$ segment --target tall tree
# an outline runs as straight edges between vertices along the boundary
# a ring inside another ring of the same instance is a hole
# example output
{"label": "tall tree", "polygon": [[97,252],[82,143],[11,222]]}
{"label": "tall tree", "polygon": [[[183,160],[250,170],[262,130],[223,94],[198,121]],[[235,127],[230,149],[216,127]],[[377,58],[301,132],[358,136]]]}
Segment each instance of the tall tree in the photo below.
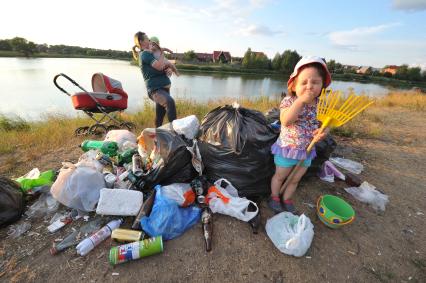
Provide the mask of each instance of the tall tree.
{"label": "tall tree", "polygon": [[29,42],[24,38],[18,37],[16,37],[12,39],[11,38],[10,43],[14,51],[20,52],[24,54],[26,56],[28,56],[36,52],[36,46],[34,42]]}
{"label": "tall tree", "polygon": [[0,40],[0,50],[8,51],[12,51],[13,49],[10,43],[10,40]]}
{"label": "tall tree", "polygon": [[190,50],[186,52],[184,52],[183,59],[187,61],[192,61],[196,58],[196,54],[195,54],[194,50]]}
{"label": "tall tree", "polygon": [[272,61],[272,69],[275,70],[280,70],[282,61],[281,56],[278,52],[277,52],[274,57]]}
{"label": "tall tree", "polygon": [[283,71],[285,73],[292,73],[296,64],[301,58],[301,57],[294,49],[293,51],[289,50],[285,50],[281,57],[282,58],[281,67],[281,71]]}
{"label": "tall tree", "polygon": [[249,68],[251,66],[252,62],[252,53],[251,48],[247,48],[249,49],[245,52],[242,62],[242,67],[247,68]]}

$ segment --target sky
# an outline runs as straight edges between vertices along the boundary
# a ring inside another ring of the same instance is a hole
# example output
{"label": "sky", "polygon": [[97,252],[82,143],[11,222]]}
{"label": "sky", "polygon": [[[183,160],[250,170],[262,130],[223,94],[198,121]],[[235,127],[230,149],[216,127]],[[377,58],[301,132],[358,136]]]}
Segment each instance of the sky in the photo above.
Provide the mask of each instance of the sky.
{"label": "sky", "polygon": [[161,45],[177,52],[193,51],[210,53],[215,50],[229,51],[232,56],[243,56],[247,48],[266,53],[271,59],[277,52],[281,53],[288,49],[295,50],[301,55],[316,55],[345,64],[379,67],[406,64],[410,66],[419,66],[426,70],[426,0],[296,0],[289,1],[267,0],[206,0],[202,1],[180,0],[139,0],[135,1],[123,0],[119,1],[77,0],[70,1],[56,0],[35,1],[19,0],[2,3],[2,15],[0,19],[0,39],[8,39],[16,36],[23,37],[36,43],[61,44],[103,49],[130,50],[133,44],[133,35],[138,31],[142,31],[151,36],[159,37]]}

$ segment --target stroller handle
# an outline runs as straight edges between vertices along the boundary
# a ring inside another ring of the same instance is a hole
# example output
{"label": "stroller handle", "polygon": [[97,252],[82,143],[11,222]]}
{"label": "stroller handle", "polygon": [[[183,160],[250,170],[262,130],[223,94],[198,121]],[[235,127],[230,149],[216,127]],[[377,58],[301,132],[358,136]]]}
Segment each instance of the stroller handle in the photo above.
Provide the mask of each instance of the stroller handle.
{"label": "stroller handle", "polygon": [[64,89],[57,83],[57,79],[62,76],[63,77],[64,77],[76,86],[85,92],[88,92],[76,82],[68,76],[65,74],[61,73],[54,76],[53,82],[57,88],[69,96],[71,96],[71,94],[69,93]]}

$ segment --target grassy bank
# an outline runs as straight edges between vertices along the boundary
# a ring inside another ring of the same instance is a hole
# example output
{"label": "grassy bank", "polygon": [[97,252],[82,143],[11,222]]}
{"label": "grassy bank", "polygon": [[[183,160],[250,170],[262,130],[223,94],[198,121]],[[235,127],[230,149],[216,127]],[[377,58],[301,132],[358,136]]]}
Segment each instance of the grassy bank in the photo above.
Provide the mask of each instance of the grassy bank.
{"label": "grassy bank", "polygon": [[[29,122],[22,119],[11,118],[0,116],[0,133],[2,137],[0,141],[0,154],[13,156],[17,152],[26,154],[29,159],[45,154],[52,150],[69,145],[77,145],[83,138],[73,138],[74,130],[78,127],[91,124],[89,119],[80,117],[74,118],[62,115],[49,115],[39,122]],[[395,92],[376,101],[374,105],[343,127],[333,131],[335,135],[354,138],[360,137],[365,138],[379,139],[383,137],[382,129],[391,108],[404,108],[409,111],[426,112],[426,95],[418,94],[411,92]],[[211,101],[207,103],[200,103],[190,100],[176,100],[179,118],[194,114],[201,120],[213,108],[226,104],[230,104],[236,99],[223,99],[219,101]],[[121,118],[127,121],[131,121],[137,125],[137,133],[147,127],[153,127],[153,123],[155,114],[153,105],[147,100],[144,106],[136,113],[132,114],[122,113]],[[265,112],[272,107],[277,107],[280,101],[267,97],[261,97],[254,99],[242,99],[238,101],[241,106]]]}

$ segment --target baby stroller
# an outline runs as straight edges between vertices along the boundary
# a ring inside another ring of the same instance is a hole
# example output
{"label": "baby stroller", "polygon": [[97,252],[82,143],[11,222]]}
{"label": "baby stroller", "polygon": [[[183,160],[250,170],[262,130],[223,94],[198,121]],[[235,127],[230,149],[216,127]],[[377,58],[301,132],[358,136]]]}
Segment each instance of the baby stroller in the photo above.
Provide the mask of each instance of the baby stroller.
{"label": "baby stroller", "polygon": [[[100,73],[93,74],[92,79],[92,86],[93,92],[88,92],[71,78],[64,74],[60,73],[54,77],[53,81],[56,87],[67,95],[71,97],[74,108],[82,111],[95,121],[95,124],[90,126],[80,127],[75,130],[75,135],[77,136],[89,134],[94,135],[104,135],[110,130],[123,128],[131,131],[135,130],[135,126],[133,123],[120,121],[110,113],[125,110],[127,107],[128,94],[123,90],[121,83],[118,81]],[[83,91],[73,94],[71,94],[58,85],[57,80],[61,75]],[[95,113],[101,113],[100,118],[95,116]]]}

